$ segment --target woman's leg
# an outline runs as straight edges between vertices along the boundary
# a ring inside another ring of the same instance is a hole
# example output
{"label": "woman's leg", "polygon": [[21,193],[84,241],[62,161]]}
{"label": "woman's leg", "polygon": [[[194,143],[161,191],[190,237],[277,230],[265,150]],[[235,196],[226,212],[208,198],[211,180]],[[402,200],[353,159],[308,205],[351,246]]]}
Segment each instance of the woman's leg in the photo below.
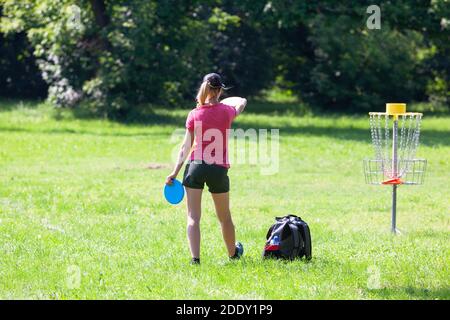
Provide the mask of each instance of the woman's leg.
{"label": "woman's leg", "polygon": [[234,256],[236,251],[235,242],[235,230],[233,222],[231,216],[229,205],[229,192],[224,193],[211,193],[213,198],[217,215],[221,225],[223,237],[230,257]]}
{"label": "woman's leg", "polygon": [[187,209],[188,213],[187,220],[187,234],[192,258],[200,258],[200,229],[201,207],[201,201],[202,193],[203,189],[197,189],[185,187],[186,192],[187,196]]}

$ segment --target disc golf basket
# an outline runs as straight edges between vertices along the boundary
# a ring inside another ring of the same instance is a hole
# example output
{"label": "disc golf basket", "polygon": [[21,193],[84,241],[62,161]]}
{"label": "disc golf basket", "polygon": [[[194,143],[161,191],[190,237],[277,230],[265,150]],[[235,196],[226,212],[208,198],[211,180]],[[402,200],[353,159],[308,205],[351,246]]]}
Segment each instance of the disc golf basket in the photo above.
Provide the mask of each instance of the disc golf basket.
{"label": "disc golf basket", "polygon": [[419,143],[420,129],[422,113],[418,113],[406,112],[406,104],[398,103],[388,103],[386,106],[386,112],[369,112],[372,142],[375,154],[375,159],[364,159],[364,166],[365,180],[367,184],[376,185],[392,185],[392,218],[391,231],[397,234],[396,221],[397,187],[400,185],[418,185],[423,184],[427,162],[425,159],[416,159],[415,156]]}

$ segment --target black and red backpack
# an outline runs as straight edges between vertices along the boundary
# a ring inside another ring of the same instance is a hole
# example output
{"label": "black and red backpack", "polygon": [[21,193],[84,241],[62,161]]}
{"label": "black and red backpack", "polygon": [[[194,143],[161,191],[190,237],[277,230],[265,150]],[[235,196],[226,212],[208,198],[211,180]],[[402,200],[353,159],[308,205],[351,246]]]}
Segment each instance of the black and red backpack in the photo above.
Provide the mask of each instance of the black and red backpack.
{"label": "black and red backpack", "polygon": [[312,256],[311,238],[310,231],[308,224],[299,217],[294,215],[289,215],[287,216],[275,218],[276,222],[271,226],[266,236],[266,242],[263,254],[264,258],[292,259],[305,257],[309,261]]}

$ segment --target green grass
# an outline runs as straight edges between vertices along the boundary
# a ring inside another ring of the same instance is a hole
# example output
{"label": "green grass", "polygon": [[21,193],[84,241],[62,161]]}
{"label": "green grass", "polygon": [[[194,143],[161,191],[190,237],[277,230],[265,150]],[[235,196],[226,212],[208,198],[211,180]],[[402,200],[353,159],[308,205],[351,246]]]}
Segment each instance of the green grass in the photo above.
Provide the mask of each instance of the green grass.
{"label": "green grass", "polygon": [[[449,264],[449,191],[450,117],[425,116],[418,155],[429,159],[428,172],[424,186],[407,186],[399,188],[398,225],[404,234],[397,236],[390,235],[390,188],[364,185],[361,160],[372,155],[367,117],[296,115],[290,112],[262,114],[253,109],[251,101],[246,112],[235,123],[234,128],[280,128],[280,169],[277,175],[263,176],[256,165],[235,165],[230,169],[232,211],[239,239],[245,246],[245,259],[229,263],[209,193],[204,194],[202,225],[202,266],[189,267],[189,255],[185,233],[185,206],[169,206],[161,196],[164,177],[169,173],[170,155],[175,145],[170,139],[173,129],[181,128],[188,110],[156,111],[153,125],[127,125],[102,120],[76,119],[70,112],[54,110],[45,104],[2,102],[0,109],[0,298],[7,299],[136,299],[450,299]],[[309,262],[262,261],[261,254],[266,232],[274,217],[290,213],[298,214],[310,224],[313,240],[313,259]],[[150,163],[157,169],[147,169]]]}

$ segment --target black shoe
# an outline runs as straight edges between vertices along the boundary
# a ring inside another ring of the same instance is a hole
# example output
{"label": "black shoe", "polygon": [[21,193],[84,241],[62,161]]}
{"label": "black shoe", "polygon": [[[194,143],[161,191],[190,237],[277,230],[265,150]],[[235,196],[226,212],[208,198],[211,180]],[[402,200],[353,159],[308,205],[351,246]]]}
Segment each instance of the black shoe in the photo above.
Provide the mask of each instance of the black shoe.
{"label": "black shoe", "polygon": [[200,259],[198,258],[192,258],[190,264],[193,265],[200,265]]}
{"label": "black shoe", "polygon": [[242,243],[238,242],[237,242],[234,256],[232,256],[229,258],[233,260],[238,259],[240,259],[242,256],[244,252],[244,249]]}

